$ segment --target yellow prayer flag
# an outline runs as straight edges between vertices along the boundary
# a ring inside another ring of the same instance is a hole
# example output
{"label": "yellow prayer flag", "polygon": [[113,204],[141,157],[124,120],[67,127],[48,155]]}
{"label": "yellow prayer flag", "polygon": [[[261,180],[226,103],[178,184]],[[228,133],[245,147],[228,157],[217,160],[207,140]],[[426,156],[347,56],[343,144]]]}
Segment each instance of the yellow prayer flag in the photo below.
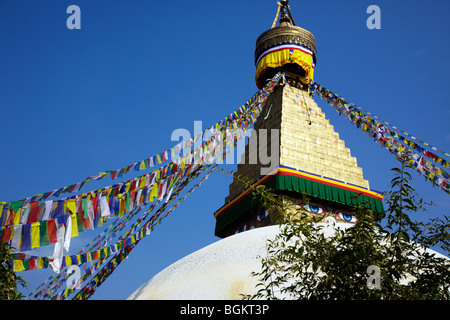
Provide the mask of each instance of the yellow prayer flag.
{"label": "yellow prayer flag", "polygon": [[7,202],[0,202],[0,219],[2,216],[3,208],[6,203]]}
{"label": "yellow prayer flag", "polygon": [[72,291],[68,288],[67,287],[64,291],[64,297],[68,297]]}
{"label": "yellow prayer flag", "polygon": [[42,269],[44,266],[44,261],[43,257],[38,257],[38,261],[37,268]]}
{"label": "yellow prayer flag", "polygon": [[156,170],[156,179],[158,182],[161,178],[161,169],[157,169],[159,170]]}
{"label": "yellow prayer flag", "polygon": [[40,222],[36,222],[31,224],[31,246],[32,250],[34,248],[40,247]]}
{"label": "yellow prayer flag", "polygon": [[144,187],[146,182],[146,176],[144,176],[140,178],[139,182],[138,189],[140,189]]}
{"label": "yellow prayer flag", "polygon": [[131,186],[133,183],[134,182],[128,182],[126,188],[125,189],[125,193],[129,193]]}
{"label": "yellow prayer flag", "polygon": [[124,215],[126,203],[124,202],[126,201],[125,196],[123,196],[119,198],[119,217],[122,217],[123,213]]}
{"label": "yellow prayer flag", "polygon": [[76,213],[76,199],[69,199],[65,201],[66,208],[72,213]]}
{"label": "yellow prayer flag", "polygon": [[14,225],[16,225],[20,224],[20,221],[22,213],[22,208],[19,208],[15,213],[14,211],[12,212],[13,216],[13,221]]}
{"label": "yellow prayer flag", "polygon": [[78,226],[77,217],[76,213],[71,213],[70,216],[72,224],[72,232],[71,237],[75,237],[79,235]]}
{"label": "yellow prayer flag", "polygon": [[23,261],[21,260],[14,260],[14,271],[16,272],[20,271],[24,271],[25,269],[23,265]]}
{"label": "yellow prayer flag", "polygon": [[149,199],[149,202],[153,202],[155,197],[156,199],[158,196],[158,187],[157,183],[154,183],[151,188]]}

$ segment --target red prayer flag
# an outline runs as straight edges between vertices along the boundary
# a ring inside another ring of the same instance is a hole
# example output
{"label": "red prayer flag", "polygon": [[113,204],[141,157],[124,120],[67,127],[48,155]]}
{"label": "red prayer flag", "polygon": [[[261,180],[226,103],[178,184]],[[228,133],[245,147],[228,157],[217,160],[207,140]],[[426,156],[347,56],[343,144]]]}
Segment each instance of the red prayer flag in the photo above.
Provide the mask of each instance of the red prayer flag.
{"label": "red prayer flag", "polygon": [[13,225],[14,223],[14,211],[11,209],[7,211],[8,216],[7,217],[5,225]]}
{"label": "red prayer flag", "polygon": [[49,219],[48,222],[48,231],[49,241],[51,244],[57,242],[56,227],[55,223],[55,219]]}
{"label": "red prayer flag", "polygon": [[6,227],[3,232],[3,234],[1,238],[1,241],[9,242],[11,239],[13,234],[14,228],[12,227]]}
{"label": "red prayer flag", "polygon": [[94,217],[97,217],[98,201],[98,197],[92,197],[91,200],[92,200],[92,204],[94,211]]}
{"label": "red prayer flag", "polygon": [[33,223],[38,221],[40,210],[39,203],[38,201],[34,201],[30,203],[30,212],[27,223]]}
{"label": "red prayer flag", "polygon": [[29,264],[29,269],[27,270],[35,270],[37,267],[36,262],[36,258],[31,258],[28,260]]}
{"label": "red prayer flag", "polygon": [[114,179],[116,175],[118,170],[116,170],[112,172],[111,177],[112,181]]}

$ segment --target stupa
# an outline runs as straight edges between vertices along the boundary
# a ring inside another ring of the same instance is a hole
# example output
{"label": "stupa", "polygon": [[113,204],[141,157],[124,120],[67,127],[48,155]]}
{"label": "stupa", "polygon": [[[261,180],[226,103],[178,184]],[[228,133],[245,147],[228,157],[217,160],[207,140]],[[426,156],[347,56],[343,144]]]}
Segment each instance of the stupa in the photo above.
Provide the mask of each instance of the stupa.
{"label": "stupa", "polygon": [[[313,99],[307,84],[313,79],[317,52],[313,33],[295,25],[287,0],[278,2],[277,12],[271,28],[261,34],[256,42],[255,59],[256,70],[255,77],[256,86],[260,88],[279,71],[285,73],[285,81],[269,97],[259,118],[254,125],[254,138],[250,137],[236,172],[237,176],[244,176],[254,181],[250,187],[235,177],[231,184],[224,205],[214,213],[216,219],[215,234],[222,239],[179,260],[159,273],[135,291],[128,299],[242,299],[241,294],[254,294],[256,281],[249,273],[260,269],[260,257],[265,255],[266,240],[274,237],[278,231],[275,219],[251,193],[254,187],[264,184],[295,206],[303,206],[312,214],[333,220],[335,226],[348,227],[357,220],[351,209],[357,199],[368,204],[373,210],[383,211],[382,194],[369,188],[369,184],[357,162]],[[270,161],[259,155],[270,153]]]}
{"label": "stupa", "polygon": [[[257,200],[249,194],[257,185],[264,184],[280,194],[284,195],[286,200],[299,205],[308,202],[307,209],[313,213],[331,217],[339,222],[355,222],[356,218],[351,213],[350,205],[355,204],[355,194],[361,203],[367,201],[373,210],[382,211],[382,193],[369,189],[369,183],[363,176],[362,168],[358,167],[356,158],[351,155],[350,151],[311,96],[307,85],[313,78],[316,61],[316,50],[315,39],[312,33],[295,25],[287,1],[281,1],[272,27],[260,35],[256,43],[255,57],[256,73],[254,78],[259,89],[278,72],[285,72],[286,84],[279,86],[269,97],[260,117],[254,125],[254,136],[250,138],[236,173],[237,177],[243,176],[256,182],[251,187],[246,186],[236,177],[229,188],[229,193],[224,205],[215,213],[216,221],[215,235],[222,237],[253,228],[277,223],[263,206],[258,205]],[[266,152],[270,154],[271,163],[268,163]],[[279,26],[275,26],[279,16]]]}

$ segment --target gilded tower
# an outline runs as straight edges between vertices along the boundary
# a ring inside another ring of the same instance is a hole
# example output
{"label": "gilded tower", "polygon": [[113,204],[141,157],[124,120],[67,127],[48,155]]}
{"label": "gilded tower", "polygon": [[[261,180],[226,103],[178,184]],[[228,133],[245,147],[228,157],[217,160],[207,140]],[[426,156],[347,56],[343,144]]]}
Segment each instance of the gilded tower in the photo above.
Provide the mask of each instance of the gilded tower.
{"label": "gilded tower", "polygon": [[[339,135],[314,100],[308,89],[308,83],[313,79],[317,53],[315,39],[312,33],[295,25],[287,0],[278,2],[278,9],[271,28],[261,34],[256,41],[255,58],[255,82],[259,89],[278,72],[285,73],[285,81],[269,96],[262,112],[256,123],[237,169],[237,175],[245,176],[254,181],[253,187],[264,184],[283,196],[286,201],[302,206],[314,214],[330,217],[339,222],[354,223],[357,218],[352,212],[351,207],[355,202],[354,194],[358,195],[358,201],[366,201],[373,210],[382,211],[382,193],[369,189],[369,183],[363,176],[363,172]],[[235,178],[229,187],[229,193],[223,206],[215,212],[216,223],[215,234],[221,238],[256,227],[264,226],[276,223],[270,213],[250,194],[252,189],[245,185]],[[265,151],[273,159],[270,163],[261,158]],[[307,195],[309,204],[304,204]]]}

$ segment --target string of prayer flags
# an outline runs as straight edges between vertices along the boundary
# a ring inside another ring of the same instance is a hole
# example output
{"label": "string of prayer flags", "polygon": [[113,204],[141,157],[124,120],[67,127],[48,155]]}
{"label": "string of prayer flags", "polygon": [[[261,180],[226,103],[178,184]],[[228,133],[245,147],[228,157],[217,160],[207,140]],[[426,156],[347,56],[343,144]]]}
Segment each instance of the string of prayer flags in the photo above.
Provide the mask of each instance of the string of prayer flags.
{"label": "string of prayer flags", "polygon": [[[123,221],[118,218],[111,225],[88,244],[79,252],[80,258],[71,256],[71,261],[77,261],[85,264],[93,260],[93,258],[97,259],[100,255],[94,251],[107,243],[112,237],[108,237],[109,233],[114,233],[120,231],[120,226],[124,227]],[[67,276],[62,268],[61,273],[54,273],[28,296],[28,299],[35,299],[39,297],[44,299],[52,295],[54,291],[61,287],[60,282],[67,280],[68,274]],[[142,205],[131,212],[126,218],[130,219],[142,209]],[[85,265],[81,267],[87,274],[82,274],[82,279],[88,276],[90,270],[87,270]],[[48,263],[43,265],[43,268],[49,268],[49,259],[42,258]],[[65,266],[67,262],[67,258],[61,263]],[[90,245],[96,240],[98,240],[91,248]],[[28,258],[24,255],[23,259]],[[29,257],[33,259],[37,257]],[[114,251],[113,247],[111,251]],[[107,257],[103,257],[102,259]]]}
{"label": "string of prayer flags", "polygon": [[[82,181],[76,183],[65,187],[60,188],[30,197],[19,201],[1,202],[0,203],[7,204],[17,212],[18,207],[33,201],[45,201],[51,196],[58,197],[65,193],[72,193],[77,192],[91,180],[100,180],[109,175],[112,180],[123,176],[132,170],[137,171],[144,170],[167,161],[171,158],[174,161],[179,153],[179,151],[185,148],[187,142],[183,141],[169,149],[145,159],[119,169],[102,171],[97,176],[89,176]],[[274,88],[279,82],[281,78],[281,73],[278,73],[266,86],[258,91],[251,99],[228,116],[223,120],[221,120],[192,139],[188,141],[190,145],[209,130],[214,127],[217,130],[225,130],[230,124],[230,123],[243,117],[250,117],[249,110],[256,107],[263,102]],[[168,156],[174,154],[175,158]]]}
{"label": "string of prayer flags", "polygon": [[[353,108],[358,110],[360,115],[366,116],[373,124],[376,119],[379,123],[392,129],[390,131],[392,135],[396,135],[396,130],[401,137],[401,133],[411,138],[409,139],[402,138],[408,140],[408,142],[412,147],[416,144],[409,140],[411,139],[426,146],[434,150],[435,151],[439,152],[448,157],[450,157],[450,154],[437,148],[430,144],[413,136],[393,125],[383,120],[377,116],[352,103],[349,102],[345,99],[340,97],[316,82],[312,81],[310,84],[311,89],[315,90],[321,97],[339,104],[351,110]],[[339,113],[341,110],[338,110]]]}
{"label": "string of prayer flags", "polygon": [[[77,255],[77,257],[73,256],[70,256],[71,260],[69,261],[83,261],[83,259],[79,259]],[[38,292],[42,292],[44,284],[42,284],[41,287],[40,287],[33,292],[35,295],[37,291]],[[191,180],[194,176],[195,178],[200,172],[198,169],[196,172],[195,170],[195,175],[189,177]],[[147,214],[153,209],[154,205],[155,204],[153,204],[146,214]],[[64,263],[68,263],[68,258],[65,258],[65,260],[63,260],[63,266],[64,264]],[[93,252],[95,259],[96,257],[97,252]],[[178,193],[180,191],[176,191],[175,190],[174,195]],[[51,277],[46,281],[47,282],[51,280]],[[133,239],[132,237],[132,242],[134,242]],[[36,298],[36,296],[32,297],[35,298]],[[109,247],[113,248],[112,246]],[[80,254],[82,253],[81,251]],[[118,245],[117,243],[116,245]],[[112,251],[114,251],[113,249]],[[53,280],[52,282],[54,282]],[[141,220],[142,222],[142,219]],[[39,288],[39,291],[38,290]]]}
{"label": "string of prayer flags", "polygon": [[[450,194],[450,174],[443,169],[450,167],[450,162],[438,156],[433,152],[419,145],[417,142],[420,142],[429,147],[430,145],[414,137],[414,141],[412,141],[401,134],[399,132],[409,136],[406,132],[400,130],[370,113],[340,97],[329,90],[313,81],[311,81],[310,88],[327,101],[338,113],[343,115],[364,132],[368,134],[383,147],[399,158],[404,159],[409,166],[414,169],[426,179],[436,185],[443,191]],[[448,154],[433,146],[432,149],[448,156]],[[395,130],[391,129],[392,126]]]}
{"label": "string of prayer flags", "polygon": [[[117,266],[123,261],[142,238],[149,234],[153,229],[153,225],[146,224],[146,225],[132,236],[127,239],[131,240],[127,242],[127,246],[124,247],[121,252],[114,257],[102,270],[98,272],[88,284],[80,290],[80,291],[74,298],[74,300],[81,300],[88,299],[95,291],[112,273]],[[178,204],[182,201],[192,192],[198,187],[206,180],[213,170],[217,165],[216,165],[204,176],[202,180],[195,185],[185,196],[178,201],[176,205],[173,206],[169,212],[178,206]],[[167,212],[165,216],[167,216]]]}
{"label": "string of prayer flags", "polygon": [[[140,239],[146,235],[147,235],[153,230],[154,226],[160,224],[161,218],[157,219],[162,212],[161,210],[167,208],[163,205],[147,224],[136,233],[137,237],[131,238],[131,242],[134,243],[134,239]],[[196,184],[192,189],[188,191],[186,195],[175,204],[164,216],[164,217],[168,215],[168,213],[175,209],[179,204],[182,201],[196,188],[200,186],[203,182],[212,172],[212,170],[218,165],[216,164],[199,183]],[[51,294],[52,290],[44,291],[43,286],[45,285],[43,284],[32,293],[34,294],[33,298],[35,298],[43,293],[44,293],[44,298]],[[136,222],[132,227],[125,235],[124,237],[128,237],[130,233],[134,232],[138,226],[142,223],[145,217],[145,216]],[[176,195],[188,184],[186,183],[181,183],[181,187],[175,190],[169,202],[173,200]],[[196,177],[200,174],[203,169],[200,167],[199,169],[194,171],[188,178],[190,180]],[[149,210],[147,211],[146,215],[152,210],[155,205],[153,204]],[[81,261],[83,260],[71,258],[72,261]],[[58,283],[53,288],[59,288]],[[86,275],[85,273],[82,277],[83,279]],[[51,280],[51,277],[50,277],[47,282]],[[56,279],[52,281],[54,283]]]}
{"label": "string of prayer flags", "polygon": [[[211,142],[212,139],[216,143],[214,136],[210,140],[205,140],[202,145],[183,156],[179,157],[176,161],[145,175],[115,185],[100,189],[76,196],[59,200],[54,200],[53,203],[46,201],[45,205],[36,201],[12,201],[9,203],[0,203],[2,211],[0,211],[0,227],[2,227],[19,224],[20,217],[22,217],[21,224],[25,223],[24,219],[25,215],[30,213],[30,205],[32,210],[28,223],[45,220],[49,217],[60,216],[63,212],[74,211],[79,200],[86,201],[86,197],[94,197],[92,201],[98,201],[98,197],[105,196],[109,196],[113,191],[116,196],[118,190],[122,193],[134,190],[139,179],[139,189],[149,184],[148,180],[153,179],[151,183],[162,178],[171,173],[184,168],[187,163],[192,162],[192,156],[194,156],[194,160],[199,160],[203,154],[203,149],[209,147],[213,149]],[[241,119],[232,113],[223,121],[217,122],[222,124],[222,129],[224,133],[231,128],[235,131],[241,129],[243,123],[245,123],[244,130],[253,122],[262,109],[261,105],[266,99],[268,95],[272,91],[279,81],[281,75],[277,75],[271,82],[250,99],[251,103],[247,102],[244,106],[239,108]],[[211,126],[207,131],[213,132],[217,126]],[[123,203],[122,199],[119,206],[119,210],[124,208]],[[163,156],[164,158],[168,155],[164,152]],[[154,195],[154,188],[150,194]],[[98,209],[94,203],[94,210]],[[241,125],[235,125],[238,121]],[[124,213],[121,210],[119,214]]]}
{"label": "string of prayer flags", "polygon": [[[124,236],[122,240],[106,248],[104,248],[91,252],[75,255],[65,257],[63,265],[79,264],[97,259],[101,259],[93,268],[89,269],[87,273],[82,276],[83,282],[86,276],[90,274],[92,270],[98,268],[101,263],[108,257],[113,256],[112,260],[117,258],[117,252],[128,246],[137,244],[140,240],[150,234],[155,224],[159,224],[160,219],[156,223],[154,219],[136,231],[136,229],[142,223],[144,219],[140,219],[142,220],[136,223],[132,227]],[[34,291],[33,299],[38,297],[41,294],[43,298],[58,299],[62,299],[67,298],[70,293],[74,291],[73,289],[64,290],[58,294],[54,292],[54,295],[48,294],[51,291],[43,292],[42,285]],[[168,211],[172,211],[182,201],[205,181],[217,165],[215,165],[202,179],[202,180],[189,190],[183,198],[179,199],[177,203]],[[200,167],[194,174],[189,177],[189,181],[200,175],[202,171],[204,171],[209,167]],[[185,183],[180,186],[177,191],[175,191],[170,201],[172,201],[176,198],[175,195],[188,185]],[[157,217],[163,212],[166,206],[159,209],[156,215]],[[99,272],[103,276],[108,267],[108,264]],[[98,278],[94,277],[94,283],[99,285]],[[63,274],[62,280],[65,281],[67,279],[67,275]],[[59,284],[54,284],[55,289],[60,288]],[[150,209],[147,213],[148,213],[152,210]],[[164,217],[168,214],[167,212]]]}
{"label": "string of prayer flags", "polygon": [[[74,188],[61,188],[61,189],[47,193],[35,200],[36,196],[20,201],[0,202],[0,227],[4,227],[19,224],[18,220],[22,217],[21,224],[25,223],[24,219],[26,215],[31,215],[26,223],[29,223],[46,220],[52,211],[56,210],[55,216],[60,216],[63,212],[73,211],[76,201],[69,198],[62,199],[62,202],[55,200],[53,204],[46,201],[45,208],[43,203],[38,203],[43,199],[45,200],[51,194],[58,195],[65,191],[74,190]],[[216,127],[224,131],[230,128],[236,130],[240,127],[236,123],[245,124],[245,127],[254,122],[262,109],[261,105],[280,80],[281,76],[279,73],[267,86],[260,90],[243,106],[236,111],[203,132],[216,131]],[[144,179],[157,176],[158,177],[167,175],[167,172],[173,172],[185,166],[186,162],[190,162],[193,157],[196,161],[202,158],[204,148],[211,146],[211,141],[205,141],[202,145],[183,156],[177,158],[177,161],[143,176],[127,181],[123,183],[97,190],[88,192],[87,197],[91,194],[98,194],[101,196],[106,196],[112,191],[117,192],[117,189],[124,186],[128,188],[140,178],[141,184],[145,184]],[[168,159],[168,152],[164,152],[156,156],[156,163],[164,159]],[[129,170],[130,166],[119,170],[121,174]],[[77,199],[84,198],[87,194],[83,194],[75,197]],[[200,134],[187,142],[192,142],[202,134]],[[89,180],[96,179],[99,177],[88,177]],[[119,210],[124,208],[123,203],[119,202],[122,206]],[[124,214],[122,209],[118,214]],[[116,170],[112,173],[115,175],[118,170]],[[100,176],[104,177],[105,173]],[[136,168],[136,164],[132,165]],[[155,191],[153,190],[152,197]]]}
{"label": "string of prayer flags", "polygon": [[[34,209],[30,222],[37,220],[42,223],[30,236],[31,242],[35,244],[46,245],[52,243],[58,243],[58,235],[48,235],[44,230],[56,222],[54,230],[58,231],[58,227],[63,224],[58,223],[58,219],[64,219],[67,215],[71,215],[71,226],[66,229],[71,231],[69,238],[64,234],[69,243],[71,235],[84,231],[89,228],[102,226],[102,218],[115,217],[119,223],[107,233],[103,235],[101,240],[93,239],[94,247],[111,240],[113,235],[105,236],[114,230],[113,234],[123,229],[126,223],[127,212],[140,204],[149,204],[149,199],[163,203],[157,214],[153,215],[149,222],[139,229],[139,225],[143,223],[146,215],[139,217],[136,223],[116,243],[105,248],[81,252],[77,255],[61,257],[60,269],[72,264],[82,264],[85,269],[85,263],[93,258],[113,256],[116,251],[120,249],[120,244],[128,245],[134,244],[151,232],[156,225],[173,210],[189,195],[192,189],[167,212],[168,205],[179,193],[181,187],[185,187],[188,181],[198,176],[201,172],[199,163],[192,162],[201,158],[216,160],[228,153],[228,147],[222,152],[216,152],[217,141],[213,139],[214,134],[219,133],[227,143],[232,142],[231,146],[235,146],[237,140],[242,138],[249,125],[253,123],[259,115],[268,96],[279,82],[282,75],[278,74],[267,86],[259,91],[244,105],[236,111],[204,132],[212,137],[197,147],[195,142],[203,137],[196,137],[182,143],[176,151],[180,151],[185,145],[195,146],[192,151],[180,157],[174,162],[149,174],[115,185],[84,194],[56,201],[47,200],[41,203],[37,200],[35,206],[39,207],[39,216]],[[2,222],[23,217],[17,213],[30,204],[31,200],[25,200],[15,206],[16,211],[12,210],[9,204],[1,203],[0,212],[4,212],[3,207],[7,207],[6,215],[0,216]],[[47,260],[42,257],[23,259],[19,268],[27,269],[26,265],[37,265],[32,261],[43,261],[37,266],[48,267],[53,267],[54,259]],[[49,284],[56,284],[52,288],[60,288],[58,279],[64,278],[68,275],[62,272],[54,277]],[[136,170],[137,164],[129,168],[115,172],[117,176],[125,174],[130,169]],[[167,152],[160,155],[161,161],[165,161],[172,155]],[[148,159],[144,165],[139,164],[139,169],[151,163]],[[42,286],[37,292],[41,294],[46,291]],[[63,187],[55,192],[59,194],[64,191]],[[154,202],[149,211],[155,207]],[[201,183],[197,183],[194,188],[198,187]],[[156,157],[154,162],[160,162]],[[38,234],[39,241],[35,240]]]}

